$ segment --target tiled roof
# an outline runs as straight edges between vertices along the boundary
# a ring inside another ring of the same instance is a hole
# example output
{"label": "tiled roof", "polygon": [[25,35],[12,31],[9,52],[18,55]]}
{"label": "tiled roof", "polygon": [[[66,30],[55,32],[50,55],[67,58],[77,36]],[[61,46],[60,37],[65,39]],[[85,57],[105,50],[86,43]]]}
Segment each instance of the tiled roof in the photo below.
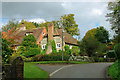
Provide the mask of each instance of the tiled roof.
{"label": "tiled roof", "polygon": [[16,40],[20,45],[21,43],[24,38],[26,33],[28,32],[32,32],[32,33],[37,41],[42,32],[44,28],[44,27],[41,28],[36,28],[27,30],[21,31],[18,33],[17,32],[17,36],[20,36],[20,39],[18,40]]}
{"label": "tiled roof", "polygon": [[[70,44],[74,44],[77,45],[77,40],[71,36],[71,35],[66,32],[63,32],[63,37],[64,35],[63,41]],[[60,29],[56,29],[57,32],[60,36],[62,39],[62,30]]]}

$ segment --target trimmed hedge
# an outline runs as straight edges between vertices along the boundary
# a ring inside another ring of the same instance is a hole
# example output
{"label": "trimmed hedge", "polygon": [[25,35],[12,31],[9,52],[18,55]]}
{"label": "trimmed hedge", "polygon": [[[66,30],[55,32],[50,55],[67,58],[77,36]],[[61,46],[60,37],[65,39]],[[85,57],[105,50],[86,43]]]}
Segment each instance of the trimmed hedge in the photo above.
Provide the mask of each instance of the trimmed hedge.
{"label": "trimmed hedge", "polygon": [[[37,61],[61,61],[62,59],[62,54],[58,53],[59,54],[55,53],[57,54],[50,54],[42,55],[38,55],[34,56],[34,59],[32,60]],[[70,56],[68,55],[64,55],[64,61],[68,61]]]}

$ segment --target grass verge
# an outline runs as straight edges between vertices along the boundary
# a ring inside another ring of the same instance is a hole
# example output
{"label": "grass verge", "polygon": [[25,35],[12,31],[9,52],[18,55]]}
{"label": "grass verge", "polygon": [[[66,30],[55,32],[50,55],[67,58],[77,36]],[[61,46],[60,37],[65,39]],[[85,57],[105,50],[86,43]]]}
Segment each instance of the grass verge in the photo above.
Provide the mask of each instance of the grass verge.
{"label": "grass verge", "polygon": [[29,63],[25,62],[24,65],[24,78],[48,78],[48,74],[49,75],[46,71],[41,70],[40,68],[31,63]]}
{"label": "grass verge", "polygon": [[88,63],[90,62],[86,62],[74,61],[40,61],[38,62],[32,62],[30,63],[41,64],[81,64]]}
{"label": "grass verge", "polygon": [[119,75],[118,72],[119,69],[118,64],[118,59],[112,66],[111,65],[108,71],[108,72],[112,79],[117,78],[118,78],[118,79],[119,80],[120,80],[120,76],[119,79],[118,76]]}

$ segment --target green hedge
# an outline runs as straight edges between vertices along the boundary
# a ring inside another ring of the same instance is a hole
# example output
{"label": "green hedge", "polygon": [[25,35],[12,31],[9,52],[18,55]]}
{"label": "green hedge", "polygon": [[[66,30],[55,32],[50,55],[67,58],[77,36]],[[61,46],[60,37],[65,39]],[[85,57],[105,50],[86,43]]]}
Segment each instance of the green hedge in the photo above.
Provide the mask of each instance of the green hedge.
{"label": "green hedge", "polygon": [[[46,55],[48,54],[44,55],[38,55],[34,56],[34,61],[61,61],[62,59],[62,54],[61,53],[58,53],[54,54],[50,54]],[[64,53],[64,61],[68,61],[70,56],[69,55],[65,55]]]}
{"label": "green hedge", "polygon": [[41,49],[39,48],[29,48],[28,50],[23,53],[23,54],[25,57],[29,57],[39,54],[41,54]]}

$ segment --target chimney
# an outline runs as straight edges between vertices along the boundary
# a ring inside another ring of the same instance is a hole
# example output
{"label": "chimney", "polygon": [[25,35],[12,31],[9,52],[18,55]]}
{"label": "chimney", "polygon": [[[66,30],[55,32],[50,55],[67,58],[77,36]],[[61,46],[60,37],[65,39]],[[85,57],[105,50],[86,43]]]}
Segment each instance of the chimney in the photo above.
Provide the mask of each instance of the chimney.
{"label": "chimney", "polygon": [[26,30],[26,28],[23,22],[20,27],[20,30]]}
{"label": "chimney", "polygon": [[54,25],[51,23],[49,23],[48,26],[48,39],[49,41],[53,41],[54,28]]}
{"label": "chimney", "polygon": [[48,38],[49,42],[46,54],[48,54],[52,52],[52,48],[51,43],[54,39],[53,37],[54,31],[54,25],[51,23],[49,23],[48,26]]}

